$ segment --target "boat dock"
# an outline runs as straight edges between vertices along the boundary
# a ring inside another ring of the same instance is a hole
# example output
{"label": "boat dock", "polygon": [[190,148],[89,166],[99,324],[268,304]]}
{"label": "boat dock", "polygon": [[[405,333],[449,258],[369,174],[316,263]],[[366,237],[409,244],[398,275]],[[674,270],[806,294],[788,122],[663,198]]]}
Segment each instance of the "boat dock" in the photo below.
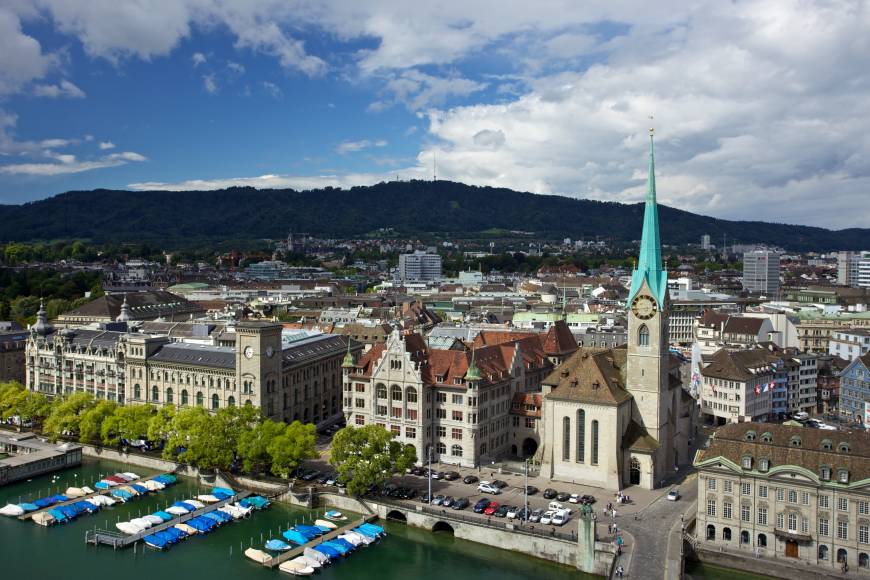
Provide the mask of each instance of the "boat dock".
{"label": "boat dock", "polygon": [[371,515],[369,516],[360,518],[354,521],[329,532],[301,546],[296,547],[271,558],[263,562],[263,566],[270,568],[278,567],[282,563],[302,555],[305,548],[312,548],[323,542],[331,540],[365,523],[368,523],[376,520],[377,516]]}
{"label": "boat dock", "polygon": [[[85,501],[99,495],[109,495],[111,491],[111,488],[104,490],[98,490],[91,494],[71,499],[67,501],[54,504],[45,508],[24,514],[18,517],[18,519],[24,521],[32,519],[35,515],[58,507],[70,505],[80,501]],[[154,476],[145,476],[125,483],[124,485],[134,484],[151,478]]]}
{"label": "boat dock", "polygon": [[87,544],[112,546],[114,549],[123,548],[142,540],[146,536],[167,529],[177,524],[183,523],[193,518],[216,510],[230,503],[241,500],[253,494],[247,491],[242,491],[232,497],[220,501],[152,527],[137,534],[131,535],[126,535],[116,531],[95,529],[86,531],[85,540]]}

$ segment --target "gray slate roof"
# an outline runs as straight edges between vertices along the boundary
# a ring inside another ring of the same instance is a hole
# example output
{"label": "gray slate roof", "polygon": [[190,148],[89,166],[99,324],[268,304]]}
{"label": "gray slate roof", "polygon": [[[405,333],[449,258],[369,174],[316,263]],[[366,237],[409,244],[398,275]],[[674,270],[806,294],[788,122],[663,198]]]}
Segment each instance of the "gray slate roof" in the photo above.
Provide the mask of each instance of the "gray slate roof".
{"label": "gray slate roof", "polygon": [[194,365],[234,370],[236,354],[234,347],[227,347],[181,343],[174,343],[163,346],[159,351],[148,359],[152,362],[159,362]]}

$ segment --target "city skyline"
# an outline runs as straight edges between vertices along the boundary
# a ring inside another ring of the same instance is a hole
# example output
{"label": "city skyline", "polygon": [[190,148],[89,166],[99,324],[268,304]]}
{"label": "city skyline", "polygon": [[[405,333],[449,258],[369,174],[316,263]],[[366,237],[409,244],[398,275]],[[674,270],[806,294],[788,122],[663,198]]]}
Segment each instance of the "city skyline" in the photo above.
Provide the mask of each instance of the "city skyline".
{"label": "city skyline", "polygon": [[367,4],[258,2],[233,7],[206,1],[172,3],[171,9],[43,1],[10,4],[0,9],[5,47],[0,58],[0,203],[23,203],[75,188],[208,189],[234,185],[301,188],[369,184],[385,179],[438,178],[528,191],[634,203],[643,199],[645,171],[642,153],[649,123],[658,131],[661,203],[725,219],[751,218],[837,228],[862,226],[868,213],[861,202],[868,189],[868,138],[861,106],[867,99],[866,32],[870,16],[859,1],[833,7],[779,3],[683,6],[676,3],[651,10],[625,5],[583,7],[552,2],[531,9],[520,4],[500,9],[498,23],[489,17],[494,8],[485,2],[406,7],[389,2]]}

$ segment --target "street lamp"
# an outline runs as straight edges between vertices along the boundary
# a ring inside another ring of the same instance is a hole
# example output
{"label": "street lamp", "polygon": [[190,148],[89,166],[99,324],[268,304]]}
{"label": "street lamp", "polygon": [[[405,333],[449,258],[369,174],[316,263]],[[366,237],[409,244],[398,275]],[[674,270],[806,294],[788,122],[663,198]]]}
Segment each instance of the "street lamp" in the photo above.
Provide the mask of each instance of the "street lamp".
{"label": "street lamp", "polygon": [[524,462],[524,476],[525,481],[524,486],[524,520],[528,521],[528,472],[529,460],[527,457]]}
{"label": "street lamp", "polygon": [[432,448],[430,444],[428,447],[428,468],[427,472],[428,478],[428,496],[427,503],[431,505],[432,499],[432,474],[431,470],[432,456]]}

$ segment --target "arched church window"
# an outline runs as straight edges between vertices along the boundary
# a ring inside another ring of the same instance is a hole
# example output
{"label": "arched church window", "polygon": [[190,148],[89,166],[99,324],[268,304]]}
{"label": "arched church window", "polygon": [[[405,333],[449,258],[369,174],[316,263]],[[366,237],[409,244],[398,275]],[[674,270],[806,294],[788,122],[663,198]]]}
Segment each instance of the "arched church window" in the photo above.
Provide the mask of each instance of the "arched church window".
{"label": "arched church window", "polygon": [[650,341],[649,330],[646,325],[642,325],[638,332],[638,345],[643,347],[649,346]]}

